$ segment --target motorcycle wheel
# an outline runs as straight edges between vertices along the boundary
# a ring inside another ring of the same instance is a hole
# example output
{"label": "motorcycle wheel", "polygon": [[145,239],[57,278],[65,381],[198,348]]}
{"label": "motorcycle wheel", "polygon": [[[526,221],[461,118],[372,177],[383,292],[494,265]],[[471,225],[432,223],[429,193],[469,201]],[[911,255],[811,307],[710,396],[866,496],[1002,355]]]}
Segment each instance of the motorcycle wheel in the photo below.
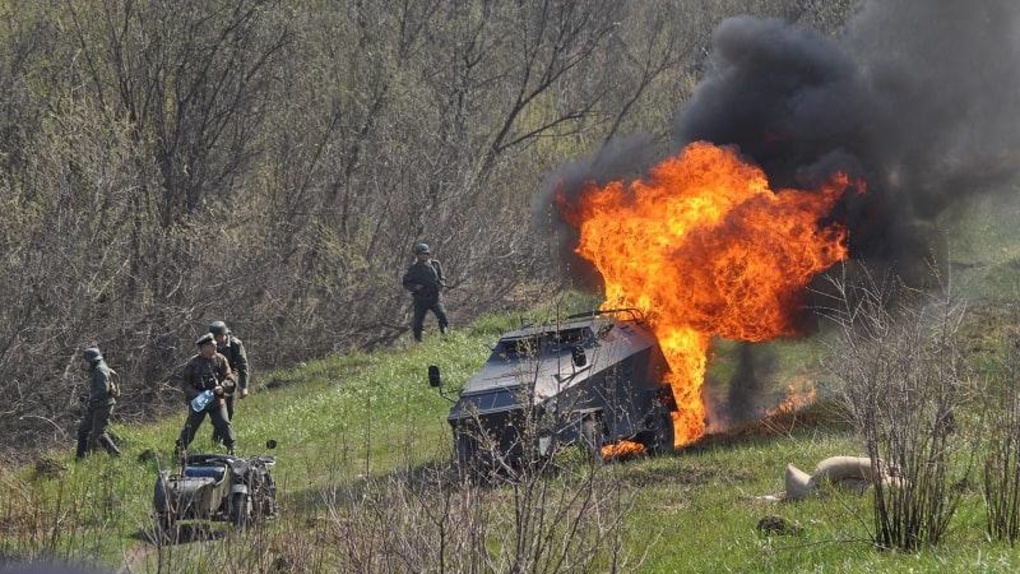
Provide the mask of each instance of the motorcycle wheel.
{"label": "motorcycle wheel", "polygon": [[245,493],[240,492],[232,494],[230,502],[230,515],[232,524],[238,528],[245,528],[251,523],[252,507],[250,497]]}

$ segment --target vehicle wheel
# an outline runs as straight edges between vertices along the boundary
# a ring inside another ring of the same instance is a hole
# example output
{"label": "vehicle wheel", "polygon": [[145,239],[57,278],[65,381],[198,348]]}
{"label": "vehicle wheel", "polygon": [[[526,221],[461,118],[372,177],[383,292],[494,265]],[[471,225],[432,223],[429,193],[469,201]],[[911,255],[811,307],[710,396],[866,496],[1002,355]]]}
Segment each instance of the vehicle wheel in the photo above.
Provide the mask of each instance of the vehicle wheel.
{"label": "vehicle wheel", "polygon": [[179,530],[173,515],[168,513],[159,513],[156,517],[156,529],[157,545],[172,544],[177,543],[179,536]]}
{"label": "vehicle wheel", "polygon": [[245,528],[251,523],[252,511],[251,498],[245,493],[239,492],[231,495],[230,504],[230,518],[235,527],[240,528]]}
{"label": "vehicle wheel", "polygon": [[249,472],[247,483],[251,509],[250,520],[252,524],[259,524],[263,523],[268,515],[269,501],[269,497],[268,486],[260,473],[260,469],[252,468]]}
{"label": "vehicle wheel", "polygon": [[275,494],[269,491],[264,497],[263,503],[262,521],[268,520],[276,517],[277,514]]}
{"label": "vehicle wheel", "polygon": [[455,465],[460,480],[476,484],[483,483],[487,475],[486,469],[492,466],[483,460],[486,453],[480,452],[478,441],[475,437],[463,432],[458,432],[455,437]]}
{"label": "vehicle wheel", "polygon": [[267,520],[275,515],[275,495],[269,488],[263,485],[256,494],[253,503],[253,521],[257,523],[263,523]]}
{"label": "vehicle wheel", "polygon": [[472,437],[464,433],[457,433],[455,441],[455,454],[457,464],[462,467],[467,465],[474,461],[478,453],[478,445],[476,440]]}
{"label": "vehicle wheel", "polygon": [[674,448],[674,426],[671,414],[666,406],[657,402],[655,408],[651,414],[652,418],[652,428],[639,436],[639,442],[644,445],[647,453],[652,456],[656,456],[673,452]]}
{"label": "vehicle wheel", "polygon": [[602,449],[605,443],[605,434],[600,421],[596,417],[590,416],[582,420],[579,431],[580,439],[579,444],[586,458],[592,462],[603,462]]}

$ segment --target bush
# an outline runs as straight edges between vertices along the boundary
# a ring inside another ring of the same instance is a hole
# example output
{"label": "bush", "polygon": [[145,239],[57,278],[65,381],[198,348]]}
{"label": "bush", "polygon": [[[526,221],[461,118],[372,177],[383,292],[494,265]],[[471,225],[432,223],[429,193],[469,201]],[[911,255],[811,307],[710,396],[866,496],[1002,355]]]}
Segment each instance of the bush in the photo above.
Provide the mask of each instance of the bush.
{"label": "bush", "polygon": [[969,397],[970,379],[965,362],[959,331],[966,310],[948,288],[931,292],[913,290],[891,276],[880,280],[866,271],[854,280],[845,275],[832,282],[835,304],[824,312],[839,329],[827,365],[838,380],[841,392],[876,475],[890,478],[875,483],[872,539],[878,547],[911,551],[941,543],[960,498],[960,493],[949,486],[967,477],[975,448],[964,443],[971,439],[958,426],[960,409]]}

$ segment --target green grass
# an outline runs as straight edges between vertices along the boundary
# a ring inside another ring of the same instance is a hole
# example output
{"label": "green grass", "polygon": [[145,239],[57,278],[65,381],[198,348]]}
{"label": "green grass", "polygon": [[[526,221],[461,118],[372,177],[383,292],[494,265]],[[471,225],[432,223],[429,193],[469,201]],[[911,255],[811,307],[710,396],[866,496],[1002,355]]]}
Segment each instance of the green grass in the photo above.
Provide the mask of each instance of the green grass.
{"label": "green grass", "polygon": [[[0,554],[43,554],[116,566],[128,563],[134,572],[155,572],[171,562],[179,572],[243,567],[247,572],[331,570],[358,529],[410,528],[382,515],[394,484],[405,478],[443,472],[449,461],[451,435],[445,419],[451,404],[426,384],[426,365],[441,365],[448,392],[454,393],[483,362],[498,333],[530,321],[545,320],[591,304],[589,299],[578,298],[527,313],[489,315],[446,337],[429,336],[422,346],[402,341],[390,350],[327,358],[266,375],[258,392],[239,404],[236,426],[241,454],[262,453],[265,439],[278,440],[276,475],[282,511],[279,519],[242,536],[218,525],[212,529],[219,535],[158,551],[144,539],[152,526],[150,511],[153,483],[160,464],[166,465],[185,412],[145,426],[113,425],[126,455],[117,461],[100,454],[75,464],[69,451],[47,455],[65,469],[50,479],[30,466],[0,470]],[[641,572],[1007,572],[1020,569],[1020,551],[986,540],[981,492],[975,486],[967,489],[944,546],[914,554],[878,551],[870,544],[871,497],[836,493],[795,503],[773,502],[763,496],[782,492],[785,467],[789,462],[808,472],[826,456],[862,453],[859,442],[837,414],[818,408],[712,437],[673,456],[609,464],[597,471],[605,484],[620,486],[622,551]],[[973,356],[982,361],[1015,332],[1020,265],[1020,240],[1008,234],[1015,208],[990,202],[971,208],[953,256],[953,274],[971,301],[971,317],[966,327]],[[773,358],[764,382],[766,392],[778,402],[788,384],[814,384],[823,398],[830,395],[823,365],[829,339],[823,335],[807,339],[778,341],[757,347]],[[723,397],[737,368],[737,345],[719,341],[712,347],[708,377],[709,392]],[[490,520],[511,518],[516,491],[501,486],[476,495]],[[800,535],[764,536],[755,529],[760,519],[774,514],[803,527]],[[541,479],[554,492],[577,489],[577,461],[565,458],[566,474]],[[193,444],[195,451],[214,450],[206,423]],[[498,555],[505,532],[490,532],[486,548]],[[139,461],[144,451],[155,452],[157,457]]]}
{"label": "green grass", "polygon": [[[266,379],[274,389],[258,392],[238,404],[237,429],[239,455],[262,453],[265,439],[277,439],[279,463],[276,472],[283,504],[312,512],[321,500],[316,490],[336,481],[386,473],[402,466],[423,464],[448,449],[449,432],[444,418],[450,404],[427,385],[426,364],[442,363],[447,384],[456,389],[489,355],[483,341],[457,332],[448,337],[376,354],[326,358],[297,369],[270,374]],[[8,523],[0,531],[0,553],[31,553],[42,548],[57,555],[101,556],[103,562],[115,561],[152,527],[149,516],[154,479],[160,464],[170,465],[173,443],[183,421],[183,414],[144,427],[113,425],[126,456],[116,461],[100,453],[78,464],[66,453],[51,454],[68,470],[55,479],[37,476],[31,467],[0,473],[8,492],[19,493],[0,502],[0,519]],[[210,438],[212,428],[207,421],[197,435],[191,450],[216,452]],[[135,458],[144,451],[154,451],[159,459],[141,462]]]}
{"label": "green grass", "polygon": [[[870,498],[839,494],[797,503],[770,502],[761,497],[782,491],[784,467],[790,462],[808,471],[821,459],[838,454],[856,454],[861,451],[850,431],[830,415],[809,411],[789,420],[713,438],[674,456],[609,464],[600,473],[619,483],[632,506],[625,516],[622,538],[625,552],[635,558],[644,553],[641,572],[825,572],[1010,571],[1020,560],[1016,551],[984,541],[980,492],[969,493],[946,546],[914,555],[875,551],[869,542]],[[263,567],[294,551],[291,541],[295,531],[317,541],[330,531],[330,494],[343,506],[371,491],[373,483],[416,469],[443,466],[448,458],[450,435],[444,418],[450,404],[426,385],[425,365],[442,364],[447,385],[454,390],[484,361],[491,336],[467,331],[417,346],[408,345],[383,352],[329,358],[269,376],[272,386],[240,404],[237,426],[242,453],[256,453],[266,437],[279,440],[277,475],[284,516],[264,530],[246,536],[264,536],[271,555]],[[6,553],[47,549],[59,556],[100,556],[103,564],[118,565],[135,552],[134,571],[155,571],[159,557],[142,538],[150,526],[149,503],[157,462],[139,463],[134,457],[151,448],[166,462],[183,415],[143,427],[115,426],[127,453],[120,461],[99,455],[76,465],[65,454],[66,473],[55,479],[40,478],[27,468],[3,475],[20,498],[0,504],[0,517],[29,521],[21,512],[28,507],[38,516],[37,535],[31,539],[7,525],[0,547]],[[234,535],[224,528],[226,538],[171,547],[174,563],[198,572],[227,560]],[[774,514],[803,526],[801,535],[765,537],[755,530],[759,519]],[[792,371],[785,366],[775,373],[776,380],[805,369],[803,341],[776,343],[778,355],[794,354]],[[728,375],[728,346],[722,345],[711,376],[721,379]],[[497,507],[506,505],[510,495],[505,487],[490,495]],[[207,425],[196,440],[198,450],[211,448]],[[337,559],[324,552],[310,568]]]}

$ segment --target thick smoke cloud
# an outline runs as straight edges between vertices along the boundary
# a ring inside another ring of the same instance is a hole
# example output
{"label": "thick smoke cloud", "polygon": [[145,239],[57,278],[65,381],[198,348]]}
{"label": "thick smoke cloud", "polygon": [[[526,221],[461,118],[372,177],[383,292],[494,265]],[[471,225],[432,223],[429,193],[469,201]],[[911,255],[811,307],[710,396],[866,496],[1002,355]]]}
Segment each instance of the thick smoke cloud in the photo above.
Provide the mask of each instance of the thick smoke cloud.
{"label": "thick smoke cloud", "polygon": [[[866,2],[838,39],[777,20],[736,17],[722,21],[713,35],[710,70],[676,120],[674,151],[695,140],[738,146],[742,154],[765,169],[775,190],[784,187],[810,188],[837,169],[867,181],[865,195],[850,194],[832,217],[849,225],[853,258],[888,264],[907,276],[936,248],[931,222],[953,205],[977,193],[998,189],[1020,166],[1020,1],[996,0],[968,3],[956,0],[887,0]],[[550,191],[536,202],[542,211],[553,191],[573,198],[589,180],[598,183],[648,166],[647,145],[629,159],[620,156],[632,152],[625,144],[568,167],[550,179]],[[573,257],[571,273],[587,268]],[[573,247],[568,241],[560,241],[566,253]]]}
{"label": "thick smoke cloud", "polygon": [[555,205],[558,195],[568,202],[579,195],[588,185],[604,185],[616,180],[629,180],[639,178],[661,158],[656,156],[653,140],[642,134],[610,141],[596,156],[562,166],[548,178],[541,193],[534,196],[531,208],[535,227],[546,231],[555,243],[559,259],[576,286],[596,292],[601,291],[602,281],[596,269],[588,262],[574,253],[579,237],[577,229],[563,220]]}
{"label": "thick smoke cloud", "polygon": [[714,422],[715,426],[728,427],[739,426],[760,418],[761,412],[760,396],[766,385],[766,381],[773,373],[777,363],[776,358],[769,349],[742,343],[737,346],[736,368],[729,382],[726,402],[715,407],[712,411],[715,416],[724,420]]}
{"label": "thick smoke cloud", "polygon": [[[713,71],[698,87],[690,105],[678,117],[678,148],[700,139],[723,145],[737,144],[744,155],[764,168],[775,186],[792,186],[832,153],[842,150],[860,148],[871,138],[867,128],[873,124],[868,118],[876,108],[851,59],[833,42],[811,30],[790,26],[778,20],[760,20],[748,17],[726,19],[717,29],[713,37]],[[842,160],[849,164],[853,158],[843,156]]]}
{"label": "thick smoke cloud", "polygon": [[956,202],[994,188],[1016,172],[1020,159],[1012,152],[1020,142],[1020,99],[1020,2],[997,0],[971,4],[947,0],[867,2],[841,39],[830,39],[815,32],[776,21],[742,17],[725,20],[713,34],[713,72],[700,84],[690,105],[677,117],[677,145],[699,140],[738,145],[742,152],[764,168],[774,187],[812,187],[819,178],[839,168],[867,181],[868,194],[848,197],[835,217],[850,225],[852,257],[889,263],[906,275],[936,247],[928,231],[932,220]]}

